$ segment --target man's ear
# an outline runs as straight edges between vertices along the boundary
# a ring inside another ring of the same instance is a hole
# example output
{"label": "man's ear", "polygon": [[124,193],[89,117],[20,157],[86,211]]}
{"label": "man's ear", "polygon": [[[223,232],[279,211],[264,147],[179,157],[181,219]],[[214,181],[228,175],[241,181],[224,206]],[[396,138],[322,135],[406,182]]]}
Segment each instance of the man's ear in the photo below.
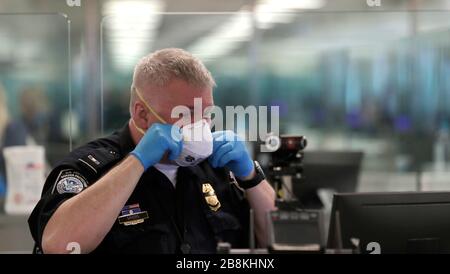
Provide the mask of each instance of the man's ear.
{"label": "man's ear", "polygon": [[148,128],[148,113],[140,102],[136,102],[134,105],[133,110],[134,110],[132,119],[133,118],[134,120],[136,125],[141,128],[145,130]]}

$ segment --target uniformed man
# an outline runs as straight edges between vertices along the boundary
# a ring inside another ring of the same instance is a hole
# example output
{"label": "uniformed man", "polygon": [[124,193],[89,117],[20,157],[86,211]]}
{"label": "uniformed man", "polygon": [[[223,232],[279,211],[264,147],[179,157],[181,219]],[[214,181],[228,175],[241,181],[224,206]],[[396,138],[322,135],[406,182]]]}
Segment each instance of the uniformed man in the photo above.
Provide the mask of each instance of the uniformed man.
{"label": "uniformed man", "polygon": [[[134,72],[130,103],[130,119],[123,128],[107,137],[96,140],[74,150],[55,167],[46,180],[41,199],[29,218],[30,229],[36,244],[35,253],[68,253],[76,248],[82,253],[215,253],[219,242],[227,242],[237,248],[248,245],[248,230],[249,208],[253,208],[255,215],[255,236],[260,245],[266,245],[266,212],[274,209],[274,191],[266,180],[258,164],[251,159],[242,141],[232,131],[218,131],[211,133],[209,119],[192,120],[182,124],[171,116],[171,110],[177,106],[186,106],[193,111],[194,98],[201,98],[203,109],[213,106],[212,90],[215,83],[210,73],[200,61],[182,49],[163,49],[150,54],[139,61]],[[191,140],[185,136],[198,131],[209,138],[203,137],[199,140]]]}

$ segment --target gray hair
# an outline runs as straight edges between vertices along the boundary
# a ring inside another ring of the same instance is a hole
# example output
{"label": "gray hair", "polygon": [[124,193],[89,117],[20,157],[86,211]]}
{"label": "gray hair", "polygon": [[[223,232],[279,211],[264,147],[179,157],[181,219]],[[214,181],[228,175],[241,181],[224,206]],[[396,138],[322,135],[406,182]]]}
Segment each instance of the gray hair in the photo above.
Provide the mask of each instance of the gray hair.
{"label": "gray hair", "polygon": [[135,92],[136,88],[141,89],[146,85],[151,85],[157,87],[164,87],[174,78],[183,80],[194,86],[204,88],[204,87],[211,88],[215,87],[216,84],[210,72],[201,61],[190,53],[182,49],[174,48],[168,48],[156,51],[142,58],[137,64],[134,70],[133,83],[131,87],[130,110],[130,114],[132,114],[132,108],[136,99]]}

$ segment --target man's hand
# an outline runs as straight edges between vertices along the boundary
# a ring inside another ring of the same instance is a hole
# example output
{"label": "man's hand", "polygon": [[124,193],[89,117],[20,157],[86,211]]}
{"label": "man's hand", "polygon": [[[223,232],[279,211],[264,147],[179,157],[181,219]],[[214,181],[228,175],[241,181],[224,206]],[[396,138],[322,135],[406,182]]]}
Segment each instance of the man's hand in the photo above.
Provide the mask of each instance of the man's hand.
{"label": "man's hand", "polygon": [[[210,164],[215,168],[225,166],[231,170],[239,179],[244,181],[252,179],[255,175],[255,171],[254,164],[247,151],[244,143],[234,132],[230,131],[213,132],[213,153],[209,160]],[[267,247],[268,231],[266,224],[266,213],[275,210],[275,193],[273,189],[267,181],[264,180],[256,186],[246,190],[247,199],[251,207],[255,213],[255,233],[260,247]]]}
{"label": "man's hand", "polygon": [[254,164],[245,146],[245,144],[233,131],[218,131],[213,133],[213,154],[209,158],[210,163],[214,168],[226,166],[228,168],[232,171],[234,175],[243,180],[248,179],[254,172]]}
{"label": "man's hand", "polygon": [[[179,156],[182,150],[182,137],[179,128],[173,128],[177,126],[156,123],[153,124],[140,141],[136,147],[131,153],[133,155],[141,162],[145,170],[157,163],[161,160],[167,150],[169,153],[169,160],[174,160]],[[176,136],[172,136],[173,133]]]}

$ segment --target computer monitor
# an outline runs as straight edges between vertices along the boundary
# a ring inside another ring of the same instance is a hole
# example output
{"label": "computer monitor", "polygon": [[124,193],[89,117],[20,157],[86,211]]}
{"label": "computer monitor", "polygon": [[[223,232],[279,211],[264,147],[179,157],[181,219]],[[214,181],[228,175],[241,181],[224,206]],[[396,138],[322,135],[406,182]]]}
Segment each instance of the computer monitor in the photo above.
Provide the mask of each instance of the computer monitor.
{"label": "computer monitor", "polygon": [[363,152],[357,151],[304,151],[303,170],[304,179],[299,181],[294,180],[293,189],[294,194],[300,201],[303,206],[307,208],[321,208],[322,204],[316,192],[321,188],[331,189],[336,192],[355,192],[361,166],[363,156]]}
{"label": "computer monitor", "polygon": [[352,248],[352,239],[359,239],[360,253],[450,253],[450,192],[404,192],[402,193],[365,193],[335,194],[334,198],[327,246],[334,249],[339,248],[347,249]]}

